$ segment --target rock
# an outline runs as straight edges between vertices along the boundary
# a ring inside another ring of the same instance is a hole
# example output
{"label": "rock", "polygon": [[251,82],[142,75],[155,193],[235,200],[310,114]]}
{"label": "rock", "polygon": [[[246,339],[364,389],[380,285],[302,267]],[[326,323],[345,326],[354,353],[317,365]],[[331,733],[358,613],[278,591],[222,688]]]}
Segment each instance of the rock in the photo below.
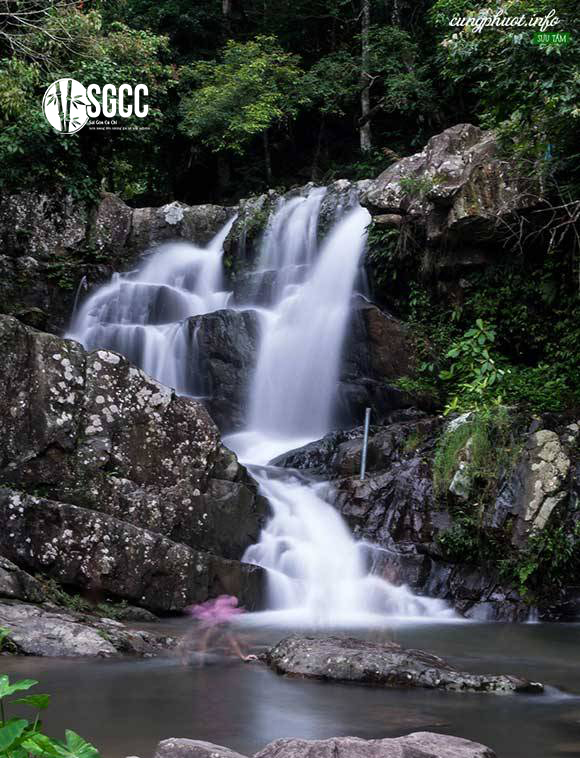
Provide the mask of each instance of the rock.
{"label": "rock", "polygon": [[405,325],[384,311],[359,298],[355,303],[343,351],[339,397],[339,423],[345,427],[361,422],[366,407],[371,407],[373,422],[384,422],[389,413],[396,409],[407,408],[417,402],[414,398],[392,385],[396,380],[413,374],[415,369],[414,348]]}
{"label": "rock", "polygon": [[221,310],[188,319],[190,339],[199,369],[197,374],[202,378],[196,393],[208,397],[206,403],[211,416],[223,432],[238,431],[247,419],[249,387],[257,358],[259,335],[259,321],[257,313],[252,310],[243,311]]}
{"label": "rock", "polygon": [[227,748],[203,741],[184,739],[170,738],[159,743],[156,750],[154,758],[245,758],[244,756]]}
{"label": "rock", "polygon": [[[79,344],[28,329],[13,319],[0,316],[0,336],[12,359],[0,365],[0,430],[0,461],[4,482],[24,491],[39,491],[51,499],[99,511],[186,544],[223,554],[229,558],[240,558],[246,547],[254,542],[268,514],[266,501],[257,495],[257,486],[231,453],[222,446],[216,426],[200,403],[184,397],[179,397],[113,352],[102,350],[87,354]],[[224,545],[234,530],[237,536],[231,544]],[[229,518],[230,530],[223,536]]]}
{"label": "rock", "polygon": [[457,239],[472,240],[475,234],[478,240],[498,236],[497,224],[499,219],[531,208],[539,204],[538,187],[519,173],[514,163],[500,159],[497,140],[494,134],[469,124],[458,124],[431,138],[421,152],[403,159],[392,165],[373,182],[361,202],[379,215],[398,214],[408,219],[418,219],[425,229],[428,243],[440,241],[444,235]]}
{"label": "rock", "polygon": [[0,518],[7,527],[0,534],[0,550],[17,564],[30,571],[39,571],[63,584],[87,590],[104,592],[133,602],[157,612],[176,612],[191,604],[222,593],[237,595],[242,603],[254,608],[259,595],[255,585],[261,581],[261,571],[257,567],[226,560],[198,550],[99,512],[0,488]]}
{"label": "rock", "polygon": [[500,529],[509,521],[512,525],[512,543],[519,547],[523,546],[531,533],[541,531],[545,527],[554,511],[569,498],[568,478],[571,462],[557,433],[546,429],[540,429],[529,436],[520,462],[500,493],[494,509],[486,515],[486,522],[491,528]]}
{"label": "rock", "polygon": [[365,740],[355,737],[341,737],[321,740],[281,739],[271,743],[253,757],[256,758],[495,758],[495,752],[483,745],[464,739],[447,735],[425,732],[417,732],[403,737],[372,740]]}
{"label": "rock", "polygon": [[502,693],[520,692],[533,693],[543,692],[543,685],[518,677],[502,675],[493,676],[472,674],[458,671],[440,657],[418,650],[406,650],[396,643],[375,643],[348,637],[322,637],[291,635],[280,642],[266,654],[267,663],[275,672],[296,676],[337,681],[364,683],[393,688],[422,688],[461,692]]}
{"label": "rock", "polygon": [[[207,598],[214,588],[223,592],[226,584],[251,608],[260,595],[260,573],[253,567],[241,567],[227,559],[239,559],[248,545],[255,542],[268,513],[267,503],[257,492],[257,486],[233,454],[222,445],[217,428],[200,403],[177,395],[110,351],[85,352],[79,344],[29,329],[14,319],[0,316],[0,340],[10,358],[0,364],[0,467],[3,481],[13,489],[2,496],[7,519],[9,510],[18,542],[5,533],[0,540],[6,543],[6,556],[28,570],[45,570],[56,579],[83,587],[99,586],[117,596],[159,611],[178,610],[188,603]],[[51,563],[46,535],[50,530],[42,521],[50,512],[52,537],[64,552]],[[85,540],[91,547],[91,557],[82,563]],[[42,502],[45,512],[35,506]]]}
{"label": "rock", "polygon": [[51,194],[47,195],[30,192],[23,192],[15,195],[0,194],[0,250],[7,255],[15,257],[24,255],[31,256],[39,260],[46,260],[64,256],[78,249],[84,240],[88,221],[88,212],[85,206],[68,195]]}
{"label": "rock", "polygon": [[107,257],[114,261],[120,257],[127,254],[127,246],[132,227],[132,221],[135,211],[124,203],[118,196],[111,193],[102,193],[100,201],[94,212],[94,216],[87,233],[87,244],[96,251],[98,255]]}
{"label": "rock", "polygon": [[108,657],[124,654],[142,656],[156,654],[175,646],[175,641],[171,638],[152,634],[148,632],[127,629],[122,624],[108,620],[98,620],[89,616],[41,607],[17,603],[0,602],[0,626],[9,629],[9,640],[20,654],[49,657],[66,657],[89,656]]}
{"label": "rock", "polygon": [[178,239],[186,240],[202,246],[208,243],[220,230],[235,212],[234,208],[212,205],[190,206],[177,201],[158,208],[138,208],[133,211],[131,232],[128,242],[129,248],[135,253],[141,253],[147,249],[164,241]]}
{"label": "rock", "polygon": [[35,603],[43,602],[46,598],[42,585],[38,580],[28,574],[6,558],[0,555],[0,598],[8,598],[29,601]]}

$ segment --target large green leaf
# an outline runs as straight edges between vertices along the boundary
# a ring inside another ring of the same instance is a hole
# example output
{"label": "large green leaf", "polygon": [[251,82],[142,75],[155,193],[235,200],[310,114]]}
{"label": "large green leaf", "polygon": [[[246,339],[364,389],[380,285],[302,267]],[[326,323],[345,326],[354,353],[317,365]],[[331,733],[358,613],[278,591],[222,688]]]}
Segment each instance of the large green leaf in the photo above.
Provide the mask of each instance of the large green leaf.
{"label": "large green leaf", "polygon": [[47,694],[36,694],[27,696],[11,701],[11,704],[24,704],[29,705],[38,709],[39,710],[43,710],[47,708],[50,702],[51,696]]}
{"label": "large green leaf", "polygon": [[67,751],[61,754],[67,758],[100,758],[99,752],[96,748],[81,737],[72,730],[66,730],[65,733],[66,740],[65,742]]}
{"label": "large green leaf", "polygon": [[0,675],[0,699],[10,695],[18,691],[26,690],[38,684],[38,681],[34,680],[21,680],[11,684],[9,682],[9,677],[5,675]]}
{"label": "large green leaf", "polygon": [[20,719],[8,721],[3,727],[0,728],[0,755],[7,755],[8,748],[10,748],[21,736],[30,723],[26,720]]}

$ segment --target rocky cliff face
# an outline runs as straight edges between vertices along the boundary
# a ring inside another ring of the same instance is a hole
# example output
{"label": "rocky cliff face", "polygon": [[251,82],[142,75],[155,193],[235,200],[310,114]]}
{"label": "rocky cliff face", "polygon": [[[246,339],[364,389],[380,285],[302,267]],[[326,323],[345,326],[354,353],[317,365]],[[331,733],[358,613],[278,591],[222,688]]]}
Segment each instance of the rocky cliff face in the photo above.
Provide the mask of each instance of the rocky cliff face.
{"label": "rocky cliff face", "polygon": [[181,239],[204,245],[217,233],[235,212],[234,208],[213,205],[191,206],[176,202],[156,208],[131,208],[115,195],[105,193],[94,207],[75,201],[69,196],[46,196],[33,193],[23,193],[16,195],[0,195],[0,312],[14,315],[26,324],[61,334],[70,318],[77,292],[82,296],[93,287],[103,283],[116,271],[129,268],[146,250],[168,240]]}
{"label": "rocky cliff face", "polygon": [[245,548],[256,540],[268,510],[250,477],[231,452],[222,446],[217,428],[200,403],[181,397],[152,380],[117,354],[102,350],[87,354],[77,343],[32,330],[11,317],[0,317],[1,341],[10,357],[0,367],[0,465],[3,487],[0,493],[0,517],[5,526],[0,537],[0,552],[26,571],[43,573],[70,587],[103,591],[158,611],[174,611],[223,590],[238,594],[252,606],[258,601],[258,571],[237,563]]}
{"label": "rocky cliff face", "polygon": [[[457,471],[469,475],[459,456],[449,490],[436,495],[433,482],[433,461],[437,444],[449,423],[441,417],[432,417],[413,411],[399,411],[400,420],[371,428],[368,450],[367,473],[364,481],[359,480],[363,428],[334,433],[277,459],[276,463],[334,482],[334,502],[356,535],[387,550],[370,552],[373,570],[391,582],[409,584],[416,593],[443,598],[467,617],[483,620],[526,620],[532,603],[538,605],[541,618],[574,618],[580,611],[576,589],[572,586],[522,596],[507,576],[498,570],[498,561],[468,555],[469,541],[476,533],[479,538],[497,541],[502,557],[521,558],[525,568],[531,540],[558,525],[571,537],[579,531],[580,517],[576,508],[580,490],[578,446],[580,423],[551,416],[535,421],[521,431],[521,451],[513,466],[504,473],[495,496],[484,502],[476,489],[457,487]],[[450,556],[445,549],[445,537],[455,533],[465,556]],[[478,531],[455,531],[466,513],[472,515],[469,521]]]}

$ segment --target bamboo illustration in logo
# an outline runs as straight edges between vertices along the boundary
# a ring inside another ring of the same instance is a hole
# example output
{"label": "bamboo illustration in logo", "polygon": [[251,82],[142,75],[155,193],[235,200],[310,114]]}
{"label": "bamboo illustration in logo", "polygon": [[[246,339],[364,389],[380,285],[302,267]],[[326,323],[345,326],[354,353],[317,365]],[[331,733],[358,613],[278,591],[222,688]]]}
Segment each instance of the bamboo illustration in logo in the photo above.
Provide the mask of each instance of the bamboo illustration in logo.
{"label": "bamboo illustration in logo", "polygon": [[57,131],[64,133],[74,133],[84,126],[87,120],[86,108],[87,102],[84,86],[74,79],[64,78],[53,83],[47,90],[43,102],[43,108],[48,121]]}

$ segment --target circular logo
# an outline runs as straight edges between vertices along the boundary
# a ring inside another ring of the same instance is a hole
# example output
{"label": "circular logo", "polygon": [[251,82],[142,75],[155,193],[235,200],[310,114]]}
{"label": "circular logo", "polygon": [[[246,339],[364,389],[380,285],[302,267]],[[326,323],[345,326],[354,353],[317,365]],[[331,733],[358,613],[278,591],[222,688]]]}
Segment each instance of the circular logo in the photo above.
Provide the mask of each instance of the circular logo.
{"label": "circular logo", "polygon": [[71,78],[62,78],[52,83],[46,90],[43,100],[43,112],[49,124],[58,132],[71,134],[80,130],[88,122],[87,107],[88,103],[86,89],[80,82]]}

